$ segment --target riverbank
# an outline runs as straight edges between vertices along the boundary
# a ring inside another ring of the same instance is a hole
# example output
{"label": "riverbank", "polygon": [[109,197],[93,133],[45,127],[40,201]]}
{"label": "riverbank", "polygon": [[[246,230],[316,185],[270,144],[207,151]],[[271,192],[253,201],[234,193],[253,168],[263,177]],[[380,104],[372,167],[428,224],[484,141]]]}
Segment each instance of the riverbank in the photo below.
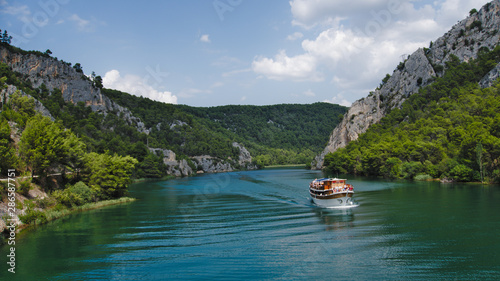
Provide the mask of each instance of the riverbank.
{"label": "riverbank", "polygon": [[263,168],[267,169],[284,168],[306,168],[306,164],[286,164],[282,165],[274,165],[266,166]]}
{"label": "riverbank", "polygon": [[0,205],[0,233],[3,239],[0,239],[0,246],[4,244],[12,231],[18,233],[23,230],[36,227],[71,214],[100,208],[108,206],[132,202],[136,200],[135,198],[125,197],[114,199],[88,203],[78,206],[67,207],[61,204],[57,204],[55,199],[40,189],[38,185],[31,188],[26,196],[17,192],[13,193],[8,193],[10,197],[2,198]]}
{"label": "riverbank", "polygon": [[[138,199],[127,197],[123,197],[117,199],[107,200],[96,202],[88,203],[81,206],[77,206],[70,208],[66,208],[57,210],[54,208],[46,210],[40,211],[40,215],[30,224],[21,223],[16,226],[16,234],[24,230],[36,228],[38,226],[43,225],[60,218],[73,214],[86,211],[102,208],[108,206],[116,205],[121,204],[133,202]],[[2,235],[2,239],[0,239],[0,247],[7,243],[6,242],[8,237],[7,228],[3,224],[5,224],[3,217],[0,221],[3,222],[2,226],[3,229],[0,232]]]}
{"label": "riverbank", "polygon": [[[121,198],[115,199],[89,203],[83,205],[65,209],[59,210],[55,210],[53,209],[45,211],[46,219],[46,223],[56,219],[75,213],[92,210],[108,206],[132,202],[138,199],[127,197],[123,197]],[[35,225],[40,225],[44,221],[39,221],[35,221]]]}

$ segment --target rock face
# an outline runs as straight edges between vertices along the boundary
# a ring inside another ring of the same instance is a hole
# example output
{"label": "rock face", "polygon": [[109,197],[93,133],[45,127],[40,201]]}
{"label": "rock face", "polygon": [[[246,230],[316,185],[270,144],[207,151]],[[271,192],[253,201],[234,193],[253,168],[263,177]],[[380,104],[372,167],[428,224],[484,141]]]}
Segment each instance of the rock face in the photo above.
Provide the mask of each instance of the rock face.
{"label": "rock face", "polygon": [[158,155],[163,155],[163,161],[167,168],[167,174],[178,176],[188,176],[198,172],[209,173],[230,172],[239,169],[245,169],[249,170],[254,169],[258,169],[256,165],[252,163],[252,158],[247,149],[238,143],[234,142],[232,146],[239,148],[240,152],[239,157],[237,162],[230,159],[221,159],[207,155],[190,157],[190,160],[195,167],[194,171],[188,161],[184,159],[180,160],[176,160],[176,154],[171,150],[156,148],[149,148],[149,150]]}
{"label": "rock face", "polygon": [[48,56],[47,57],[25,52],[13,52],[2,45],[0,48],[0,62],[5,63],[11,67],[13,71],[18,72],[24,75],[26,80],[29,80],[34,88],[37,88],[44,84],[50,92],[59,88],[65,101],[75,104],[82,102],[96,112],[106,114],[111,111],[121,113],[124,119],[131,125],[135,126],[140,132],[149,133],[140,119],[136,117],[127,109],[117,104],[101,93],[101,90],[93,85],[89,78],[66,63]]}
{"label": "rock face", "polygon": [[[101,93],[101,90],[93,85],[89,78],[66,63],[51,57],[24,51],[12,51],[4,45],[0,45],[0,61],[10,66],[13,71],[23,74],[25,79],[31,83],[34,89],[44,84],[49,91],[60,88],[64,100],[75,104],[82,102],[96,112],[104,114],[112,112],[120,116],[139,131],[148,134],[151,129],[146,128],[141,119],[134,116],[130,110],[117,104]],[[174,152],[168,149],[150,148],[152,152],[163,156],[163,161],[167,168],[167,174],[178,176],[188,176],[198,171],[211,173],[232,171],[238,169],[257,169],[257,166],[251,163],[252,159],[248,150],[238,143],[233,143],[233,146],[239,148],[240,152],[238,160],[226,159],[220,159],[209,156],[197,156],[186,159],[177,160]],[[50,113],[39,101],[35,100],[36,110],[54,120]],[[188,123],[177,120],[170,124],[163,125],[172,129],[178,126],[183,127]],[[10,85],[7,90],[7,97],[14,93],[17,87]],[[161,130],[163,124],[158,123],[154,128]]]}
{"label": "rock face", "polygon": [[[315,158],[311,164],[312,169],[322,169],[325,155],[346,146],[349,142],[355,140],[372,125],[380,121],[390,109],[400,108],[402,104],[409,96],[418,92],[420,88],[432,83],[435,78],[442,75],[445,64],[453,55],[466,62],[476,57],[481,50],[493,50],[500,41],[500,0],[495,0],[485,5],[477,12],[453,26],[451,30],[431,44],[429,48],[418,49],[396,68],[391,76],[382,86],[378,88],[367,97],[354,102],[342,121],[334,130],[330,136],[329,142],[323,152]],[[500,64],[480,81],[481,87],[489,87],[500,75]]]}

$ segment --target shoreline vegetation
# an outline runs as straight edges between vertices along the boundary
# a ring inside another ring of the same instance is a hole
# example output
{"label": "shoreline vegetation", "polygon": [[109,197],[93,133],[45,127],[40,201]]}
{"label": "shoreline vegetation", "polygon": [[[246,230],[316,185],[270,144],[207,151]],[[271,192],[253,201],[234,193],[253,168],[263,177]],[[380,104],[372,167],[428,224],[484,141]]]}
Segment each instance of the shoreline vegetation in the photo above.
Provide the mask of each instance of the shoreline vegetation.
{"label": "shoreline vegetation", "polygon": [[412,95],[405,101],[400,109],[394,108],[378,123],[373,125],[356,140],[351,142],[345,147],[326,155],[324,163],[325,169],[328,173],[348,174],[381,177],[391,179],[407,179],[424,180],[438,177],[444,182],[475,182],[496,183],[500,182],[500,80],[486,88],[481,88],[478,83],[492,68],[500,62],[500,45],[492,50],[485,49],[480,51],[477,59],[462,63],[456,56],[451,56],[450,61],[446,62],[446,68],[442,77],[437,77],[433,83],[423,88],[416,94]]}
{"label": "shoreline vegetation", "polygon": [[[136,198],[126,197],[122,197],[120,198],[88,203],[80,206],[76,206],[69,208],[61,208],[63,209],[54,208],[42,210],[38,210],[38,216],[34,220],[27,224],[23,223],[16,226],[16,233],[18,234],[23,233],[27,230],[33,230],[40,226],[45,225],[55,220],[74,214],[98,209],[106,207],[111,206],[129,203],[133,202],[137,200]],[[4,231],[0,240],[0,247],[6,244],[9,237],[9,234],[5,231]]]}
{"label": "shoreline vegetation", "polygon": [[264,166],[264,169],[283,168],[307,168],[307,164],[284,164],[282,165],[272,165]]}

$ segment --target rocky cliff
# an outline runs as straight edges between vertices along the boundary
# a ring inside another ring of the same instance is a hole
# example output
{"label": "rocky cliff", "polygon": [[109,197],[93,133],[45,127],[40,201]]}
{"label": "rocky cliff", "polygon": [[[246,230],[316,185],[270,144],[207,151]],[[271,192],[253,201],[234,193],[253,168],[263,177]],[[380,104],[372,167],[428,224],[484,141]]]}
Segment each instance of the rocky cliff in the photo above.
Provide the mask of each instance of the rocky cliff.
{"label": "rocky cliff", "polygon": [[167,168],[167,172],[169,175],[182,176],[187,176],[196,173],[207,173],[230,172],[239,169],[244,169],[248,170],[257,169],[256,165],[252,163],[252,157],[246,148],[235,141],[232,145],[240,150],[240,154],[237,160],[229,159],[221,159],[207,155],[190,157],[191,162],[194,167],[189,164],[188,160],[184,159],[177,160],[176,155],[173,151],[165,149],[153,148],[149,148],[150,151],[163,156],[163,161]]}
{"label": "rocky cliff", "polygon": [[49,56],[43,56],[35,52],[28,52],[0,45],[0,62],[7,64],[15,71],[24,75],[24,79],[29,81],[33,88],[39,88],[43,83],[50,92],[56,89],[60,89],[65,101],[75,104],[82,102],[87,106],[91,107],[93,111],[105,114],[112,111],[121,113],[123,117],[129,124],[137,127],[140,132],[148,132],[141,120],[133,115],[128,109],[117,104],[101,93],[100,89],[94,86],[92,82],[83,72],[79,72],[69,64]]}
{"label": "rocky cliff", "polygon": [[[0,62],[4,63],[11,67],[13,71],[22,74],[25,81],[29,81],[34,89],[38,88],[43,84],[50,91],[59,88],[65,101],[75,104],[82,102],[96,112],[103,114],[113,113],[123,118],[130,125],[136,127],[138,131],[149,134],[152,128],[147,128],[140,118],[134,116],[129,109],[118,104],[101,93],[101,88],[95,87],[90,79],[82,72],[77,70],[68,63],[38,52],[28,52],[13,47],[0,44]],[[239,159],[221,159],[209,156],[192,156],[190,161],[185,159],[177,160],[174,152],[166,149],[149,149],[155,153],[163,156],[163,161],[167,168],[167,175],[185,176],[200,172],[221,172],[232,171],[236,169],[257,169],[255,165],[251,164],[252,159],[249,152],[241,145],[234,142],[233,146],[237,147],[240,151]],[[50,113],[41,103],[35,99],[36,110],[54,120]],[[165,128],[172,129],[177,126],[181,127],[188,124],[177,120]],[[8,97],[17,90],[16,86],[8,85],[6,92]],[[153,127],[158,130],[163,129],[160,123]]]}
{"label": "rocky cliff", "polygon": [[[446,34],[439,38],[427,48],[418,49],[396,68],[388,80],[365,98],[359,100],[353,103],[350,109],[344,116],[343,120],[334,130],[330,136],[329,142],[323,152],[315,158],[311,165],[313,169],[322,169],[324,158],[327,154],[345,146],[351,141],[355,140],[372,125],[380,121],[390,109],[400,108],[402,104],[409,96],[418,92],[420,88],[430,84],[437,77],[442,76],[445,64],[453,56],[458,57],[460,61],[468,61],[476,57],[481,50],[492,50],[500,41],[500,0],[495,0],[483,6],[480,10],[454,25]],[[500,75],[500,64],[481,80],[480,85],[484,87],[490,86]]]}

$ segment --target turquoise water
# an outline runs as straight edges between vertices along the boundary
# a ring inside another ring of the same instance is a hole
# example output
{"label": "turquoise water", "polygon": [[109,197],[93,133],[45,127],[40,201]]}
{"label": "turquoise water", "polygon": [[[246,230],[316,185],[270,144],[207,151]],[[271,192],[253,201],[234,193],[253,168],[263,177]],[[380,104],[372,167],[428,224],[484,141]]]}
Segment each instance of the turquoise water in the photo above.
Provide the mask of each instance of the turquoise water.
{"label": "turquoise water", "polygon": [[[490,280],[500,279],[500,187],[466,184],[455,185],[423,182],[393,182],[347,177],[355,188],[358,207],[339,210],[318,208],[311,203],[308,193],[308,182],[322,176],[319,172],[296,169],[270,169],[266,170],[206,175],[160,182],[133,184],[130,196],[140,199],[135,202],[72,215],[18,236],[16,242],[16,274],[7,273],[8,266],[4,263],[0,268],[0,280],[154,280],[177,279],[216,280],[239,279],[275,280],[427,280],[431,279]],[[4,246],[0,251],[3,260],[9,252]]]}

